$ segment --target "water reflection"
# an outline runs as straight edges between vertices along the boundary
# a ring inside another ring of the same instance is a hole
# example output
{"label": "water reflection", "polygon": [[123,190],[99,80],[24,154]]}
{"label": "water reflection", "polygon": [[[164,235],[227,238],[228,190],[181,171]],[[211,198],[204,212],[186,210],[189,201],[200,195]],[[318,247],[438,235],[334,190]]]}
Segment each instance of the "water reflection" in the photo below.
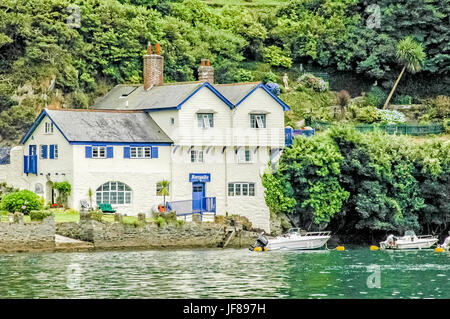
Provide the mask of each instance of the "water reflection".
{"label": "water reflection", "polygon": [[[242,249],[218,250],[140,251],[118,252],[17,254],[0,255],[0,298],[7,298],[450,298],[450,254],[437,254],[432,251],[398,252],[377,251],[373,253],[367,249],[348,250],[341,252],[333,251],[281,252],[257,253]],[[368,287],[368,277],[373,273],[373,269],[379,269],[380,288]]]}

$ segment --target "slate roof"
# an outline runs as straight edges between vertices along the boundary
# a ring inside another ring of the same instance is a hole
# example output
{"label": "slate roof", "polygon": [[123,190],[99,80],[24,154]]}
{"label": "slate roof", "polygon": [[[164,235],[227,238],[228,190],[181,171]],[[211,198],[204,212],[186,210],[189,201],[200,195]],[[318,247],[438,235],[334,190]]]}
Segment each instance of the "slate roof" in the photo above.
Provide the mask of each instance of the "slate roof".
{"label": "slate roof", "polygon": [[10,164],[10,152],[11,148],[4,147],[6,148],[0,148],[0,165]]}
{"label": "slate roof", "polygon": [[[95,109],[141,110],[146,109],[146,110],[166,108],[174,108],[181,104],[186,99],[196,90],[202,86],[204,82],[187,82],[183,83],[169,83],[162,85],[151,87],[149,90],[145,91],[142,85],[117,85],[103,97],[96,101],[93,107]],[[257,82],[253,83],[219,84],[211,85],[230,102],[235,105],[241,100],[253,89],[260,83]]]}
{"label": "slate roof", "polygon": [[69,142],[94,142],[137,143],[171,143],[173,142],[166,134],[147,113],[139,111],[116,111],[94,110],[44,110],[28,133],[22,138],[22,143],[27,139],[37,126],[42,119],[43,115],[47,114],[60,130]]}

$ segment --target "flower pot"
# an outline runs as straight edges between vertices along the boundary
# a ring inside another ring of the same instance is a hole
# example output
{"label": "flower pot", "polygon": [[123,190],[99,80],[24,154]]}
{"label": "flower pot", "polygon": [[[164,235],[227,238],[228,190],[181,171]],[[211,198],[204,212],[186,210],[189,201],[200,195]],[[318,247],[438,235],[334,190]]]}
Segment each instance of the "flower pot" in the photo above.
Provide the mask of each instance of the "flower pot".
{"label": "flower pot", "polygon": [[158,208],[159,212],[165,212],[166,211],[166,207],[162,205],[159,205]]}

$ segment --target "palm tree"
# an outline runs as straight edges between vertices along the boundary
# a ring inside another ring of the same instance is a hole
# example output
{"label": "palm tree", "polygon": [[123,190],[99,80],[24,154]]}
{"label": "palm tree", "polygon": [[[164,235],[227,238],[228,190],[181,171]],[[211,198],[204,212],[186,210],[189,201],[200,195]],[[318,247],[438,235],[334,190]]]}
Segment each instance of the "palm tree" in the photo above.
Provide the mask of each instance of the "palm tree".
{"label": "palm tree", "polygon": [[162,180],[162,181],[158,183],[160,188],[157,194],[160,196],[164,196],[163,207],[166,204],[165,197],[169,195],[169,186],[170,182],[166,180]]}
{"label": "palm tree", "polygon": [[426,56],[422,44],[415,42],[411,37],[407,37],[400,41],[397,46],[396,55],[397,61],[404,66],[392,89],[383,107],[384,110],[389,103],[390,100],[402,76],[406,69],[412,73],[420,71]]}

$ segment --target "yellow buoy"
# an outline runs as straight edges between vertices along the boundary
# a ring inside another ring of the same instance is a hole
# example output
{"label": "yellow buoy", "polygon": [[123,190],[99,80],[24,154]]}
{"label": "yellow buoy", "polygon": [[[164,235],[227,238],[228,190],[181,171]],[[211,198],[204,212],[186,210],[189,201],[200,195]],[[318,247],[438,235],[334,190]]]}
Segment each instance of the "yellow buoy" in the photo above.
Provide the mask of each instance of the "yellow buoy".
{"label": "yellow buoy", "polygon": [[260,252],[262,251],[262,247],[258,246],[259,247],[255,247],[254,250],[254,251],[259,252]]}
{"label": "yellow buoy", "polygon": [[376,251],[380,249],[378,248],[380,247],[374,245],[370,246],[370,248],[371,251]]}
{"label": "yellow buoy", "polygon": [[435,247],[435,252],[444,252],[444,249],[441,247],[437,247],[436,249]]}
{"label": "yellow buoy", "polygon": [[264,251],[268,251],[268,249],[266,248],[264,248]]}
{"label": "yellow buoy", "polygon": [[337,246],[336,249],[338,251],[344,251],[345,249],[345,247],[343,246]]}

